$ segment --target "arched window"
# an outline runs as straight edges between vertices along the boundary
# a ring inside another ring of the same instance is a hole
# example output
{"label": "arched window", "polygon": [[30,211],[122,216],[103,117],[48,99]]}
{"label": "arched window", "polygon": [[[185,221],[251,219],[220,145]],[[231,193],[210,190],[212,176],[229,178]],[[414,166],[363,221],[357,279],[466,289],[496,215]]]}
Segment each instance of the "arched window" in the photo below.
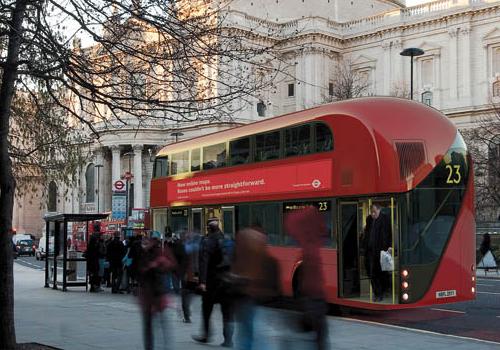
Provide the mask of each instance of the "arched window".
{"label": "arched window", "polygon": [[56,212],[57,210],[57,186],[53,180],[49,185],[48,194],[47,212]]}
{"label": "arched window", "polygon": [[430,106],[432,105],[432,92],[428,91],[424,91],[426,92],[422,93],[422,103],[423,103]]}
{"label": "arched window", "polygon": [[492,85],[492,93],[493,97],[500,97],[500,81],[495,81]]}
{"label": "arched window", "polygon": [[94,164],[89,164],[86,171],[85,175],[86,183],[86,203],[90,203],[94,202],[95,198],[95,193],[94,172]]}

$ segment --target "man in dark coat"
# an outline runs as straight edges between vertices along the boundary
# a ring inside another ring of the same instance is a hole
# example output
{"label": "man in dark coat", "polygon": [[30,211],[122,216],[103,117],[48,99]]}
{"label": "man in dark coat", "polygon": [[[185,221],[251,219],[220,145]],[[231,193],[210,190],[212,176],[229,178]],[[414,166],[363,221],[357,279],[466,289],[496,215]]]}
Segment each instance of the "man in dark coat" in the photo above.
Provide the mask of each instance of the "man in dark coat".
{"label": "man in dark coat", "polygon": [[87,262],[87,271],[89,276],[90,288],[90,292],[98,292],[100,289],[99,264],[100,253],[99,252],[99,238],[98,234],[93,234],[90,239],[86,250],[85,255]]}
{"label": "man in dark coat", "polygon": [[221,346],[228,347],[232,347],[233,324],[233,319],[231,301],[228,297],[223,295],[221,288],[223,276],[230,270],[229,261],[225,255],[223,246],[224,236],[219,227],[219,222],[217,218],[208,219],[207,226],[208,234],[202,241],[200,250],[199,273],[199,288],[203,292],[202,301],[203,331],[202,335],[193,337],[197,342],[205,343],[209,341],[210,331],[210,317],[215,303],[220,303],[223,320],[223,329],[224,341]]}
{"label": "man in dark coat", "polygon": [[123,269],[122,260],[126,253],[126,249],[124,245],[120,239],[120,232],[115,232],[113,240],[108,243],[107,250],[107,259],[110,265],[112,293],[119,293],[119,287],[121,282]]}
{"label": "man in dark coat", "polygon": [[387,287],[386,279],[387,277],[387,273],[382,271],[380,263],[380,253],[382,250],[386,251],[391,247],[392,239],[391,227],[389,218],[381,212],[381,206],[375,202],[371,207],[371,219],[367,219],[366,224],[364,241],[365,253],[367,271],[370,278],[374,294],[374,301],[382,301]]}

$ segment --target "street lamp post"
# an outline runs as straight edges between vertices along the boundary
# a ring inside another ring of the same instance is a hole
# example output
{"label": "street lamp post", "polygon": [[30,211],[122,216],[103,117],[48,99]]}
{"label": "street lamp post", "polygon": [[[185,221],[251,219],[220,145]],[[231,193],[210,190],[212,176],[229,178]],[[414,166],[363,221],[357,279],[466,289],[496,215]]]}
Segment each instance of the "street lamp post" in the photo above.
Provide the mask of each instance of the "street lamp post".
{"label": "street lamp post", "polygon": [[104,167],[103,166],[102,164],[97,164],[93,167],[97,168],[97,192],[96,190],[97,196],[97,213],[99,213],[100,209],[100,196],[99,198],[100,190],[100,168]]}
{"label": "street lamp post", "polygon": [[171,132],[171,136],[174,136],[175,138],[175,143],[179,142],[178,141],[178,137],[180,137],[184,135],[182,132],[177,131],[172,133]]}
{"label": "street lamp post", "polygon": [[410,63],[411,68],[410,87],[410,94],[412,101],[413,99],[413,57],[418,56],[420,56],[424,54],[424,50],[417,48],[408,48],[403,50],[400,54],[400,55],[405,56],[409,56],[411,64]]}
{"label": "street lamp post", "polygon": [[128,228],[130,209],[130,182],[133,177],[132,173],[131,172],[131,156],[135,154],[132,152],[128,152],[123,154],[124,158],[125,157],[127,156],[129,161],[128,172],[127,172],[122,176],[126,181],[126,207],[125,226]]}

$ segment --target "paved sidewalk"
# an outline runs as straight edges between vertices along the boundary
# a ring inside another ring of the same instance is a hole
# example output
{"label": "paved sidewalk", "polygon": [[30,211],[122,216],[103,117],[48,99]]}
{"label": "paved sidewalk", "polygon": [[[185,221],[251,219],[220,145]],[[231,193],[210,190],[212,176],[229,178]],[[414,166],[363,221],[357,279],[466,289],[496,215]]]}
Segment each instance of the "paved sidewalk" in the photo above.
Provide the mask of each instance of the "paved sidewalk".
{"label": "paved sidewalk", "polygon": [[[43,288],[43,272],[31,269],[14,264],[15,277],[16,327],[18,342],[37,342],[69,350],[98,349],[142,349],[142,339],[140,315],[135,299],[128,295],[116,295],[108,293],[93,294],[73,290],[65,293]],[[359,322],[333,317],[328,317],[331,349],[381,349],[385,350],[442,349],[467,350],[500,349],[500,345],[491,343],[373,324]],[[258,316],[257,333],[259,342],[255,350],[279,350],[310,349],[307,339],[291,332],[287,332],[286,311],[269,309],[262,309]],[[200,323],[200,300],[196,297],[193,301],[193,324],[185,324],[181,322],[175,310],[168,310],[165,315],[168,347],[157,346],[156,349],[216,349],[216,345],[207,346],[194,343],[191,339],[191,335],[197,333]],[[220,312],[215,310],[213,323],[216,336],[213,344],[222,343]],[[163,341],[160,333],[158,343]]]}
{"label": "paved sidewalk", "polygon": [[477,278],[494,279],[499,279],[500,281],[500,267],[498,270],[492,269],[487,270],[479,269],[476,272],[476,276]]}

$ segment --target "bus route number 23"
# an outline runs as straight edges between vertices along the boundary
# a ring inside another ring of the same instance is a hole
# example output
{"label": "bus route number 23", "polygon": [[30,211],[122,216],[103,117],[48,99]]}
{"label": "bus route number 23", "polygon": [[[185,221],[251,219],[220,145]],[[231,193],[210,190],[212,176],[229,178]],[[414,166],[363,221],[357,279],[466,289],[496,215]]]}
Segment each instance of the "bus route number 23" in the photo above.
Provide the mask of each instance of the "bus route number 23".
{"label": "bus route number 23", "polygon": [[460,183],[462,178],[461,176],[460,169],[461,165],[446,165],[446,169],[448,170],[448,176],[446,182],[448,184],[458,184]]}

